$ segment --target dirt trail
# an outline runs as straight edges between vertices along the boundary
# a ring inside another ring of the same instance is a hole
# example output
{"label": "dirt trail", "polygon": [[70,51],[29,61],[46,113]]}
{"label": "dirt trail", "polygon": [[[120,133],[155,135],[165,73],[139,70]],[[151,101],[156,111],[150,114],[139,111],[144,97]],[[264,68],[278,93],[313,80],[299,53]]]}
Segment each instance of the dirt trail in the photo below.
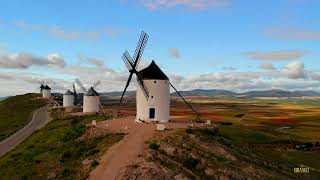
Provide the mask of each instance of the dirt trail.
{"label": "dirt trail", "polygon": [[121,132],[128,133],[123,140],[111,147],[102,157],[99,164],[96,169],[91,172],[89,178],[91,180],[114,180],[121,168],[125,167],[138,158],[139,154],[143,154],[144,149],[145,145],[145,141],[152,137],[156,129],[156,125],[154,124],[134,123],[134,116],[101,122],[97,125],[99,128],[103,128],[113,132]]}

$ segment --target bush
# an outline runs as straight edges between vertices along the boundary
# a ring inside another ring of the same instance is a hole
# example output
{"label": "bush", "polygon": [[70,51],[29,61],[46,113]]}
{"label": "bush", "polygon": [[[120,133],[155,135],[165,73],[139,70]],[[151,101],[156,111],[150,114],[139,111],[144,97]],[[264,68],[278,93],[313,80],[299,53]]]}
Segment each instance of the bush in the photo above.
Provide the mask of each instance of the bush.
{"label": "bush", "polygon": [[198,160],[192,158],[188,158],[184,160],[183,163],[184,166],[189,169],[195,169],[195,168],[199,162]]}
{"label": "bush", "polygon": [[188,128],[186,129],[186,133],[191,134],[193,133],[192,129]]}
{"label": "bush", "polygon": [[233,117],[241,118],[246,115],[242,113],[238,114],[237,114]]}
{"label": "bush", "polygon": [[198,132],[203,135],[208,136],[214,136],[218,134],[218,128],[202,128],[198,129]]}
{"label": "bush", "polygon": [[156,143],[151,143],[149,146],[150,149],[154,150],[158,150],[160,146],[161,145],[159,145]]}
{"label": "bush", "polygon": [[91,167],[95,167],[100,164],[99,163],[97,160],[95,160],[91,163]]}

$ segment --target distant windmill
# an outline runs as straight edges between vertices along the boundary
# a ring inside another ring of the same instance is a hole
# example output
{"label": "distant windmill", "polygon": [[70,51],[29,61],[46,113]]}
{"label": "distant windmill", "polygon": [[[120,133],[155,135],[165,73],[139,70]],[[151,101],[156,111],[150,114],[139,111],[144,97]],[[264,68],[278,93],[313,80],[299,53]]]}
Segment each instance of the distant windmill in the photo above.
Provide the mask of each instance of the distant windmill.
{"label": "distant windmill", "polygon": [[169,79],[156,64],[153,60],[150,65],[144,69],[137,71],[137,68],[139,63],[148,39],[148,35],[144,32],[142,32],[137,46],[133,58],[133,60],[127,51],[123,54],[122,59],[127,67],[130,73],[129,77],[124,90],[121,97],[120,102],[121,103],[134,73],[136,75],[138,84],[137,88],[136,99],[136,107],[137,111],[136,116],[136,121],[139,122],[144,121],[149,122],[151,121],[168,122],[170,118],[170,86],[173,88],[188,106],[191,110],[195,112],[198,118],[200,115],[192,107],[181,95],[174,86],[170,83]]}
{"label": "distant windmill", "polygon": [[102,110],[103,110],[102,106],[100,102],[100,98],[98,93],[96,92],[94,88],[98,86],[100,83],[100,81],[98,81],[95,83],[87,90],[83,84],[79,79],[76,79],[75,81],[80,88],[85,92],[83,100],[83,112],[86,113],[99,112],[101,106]]}
{"label": "distant windmill", "polygon": [[49,99],[50,97],[51,99],[51,88],[47,85],[45,85],[42,89],[42,94],[43,98]]}
{"label": "distant windmill", "polygon": [[75,102],[74,95],[69,89],[63,94],[63,107],[69,107],[74,106],[74,100]]}
{"label": "distant windmill", "polygon": [[72,92],[68,89],[63,95],[63,107],[68,107],[75,106],[77,103],[77,95],[74,84],[73,85],[73,92]]}
{"label": "distant windmill", "polygon": [[42,92],[45,86],[44,87],[44,82],[41,82],[40,85],[40,94],[42,94]]}

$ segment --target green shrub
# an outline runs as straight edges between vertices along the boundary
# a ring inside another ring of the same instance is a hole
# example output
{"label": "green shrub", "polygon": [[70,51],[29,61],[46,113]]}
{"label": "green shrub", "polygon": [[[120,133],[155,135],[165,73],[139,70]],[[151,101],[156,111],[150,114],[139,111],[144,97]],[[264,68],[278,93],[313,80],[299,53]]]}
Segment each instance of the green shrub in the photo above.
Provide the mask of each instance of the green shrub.
{"label": "green shrub", "polygon": [[190,157],[190,158],[185,159],[183,162],[183,166],[184,166],[189,169],[195,169],[195,168],[199,162],[199,161]]}
{"label": "green shrub", "polygon": [[95,160],[91,163],[91,167],[95,167],[100,164],[99,163],[97,160]]}
{"label": "green shrub", "polygon": [[218,134],[218,128],[200,128],[196,129],[197,132],[202,135],[209,136],[214,136]]}
{"label": "green shrub", "polygon": [[247,114],[239,113],[241,114],[238,114],[234,115],[234,117],[241,118]]}
{"label": "green shrub", "polygon": [[186,133],[191,134],[193,133],[192,129],[188,128],[186,129]]}
{"label": "green shrub", "polygon": [[160,149],[158,148],[161,146],[156,143],[151,143],[149,146],[150,149],[156,150]]}

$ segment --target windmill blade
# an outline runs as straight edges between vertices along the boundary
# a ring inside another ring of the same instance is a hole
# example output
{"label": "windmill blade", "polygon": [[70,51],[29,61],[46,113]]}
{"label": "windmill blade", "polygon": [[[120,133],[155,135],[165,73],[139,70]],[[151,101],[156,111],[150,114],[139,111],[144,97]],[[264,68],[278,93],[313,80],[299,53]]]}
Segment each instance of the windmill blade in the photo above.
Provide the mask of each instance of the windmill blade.
{"label": "windmill blade", "polygon": [[73,89],[74,101],[74,105],[77,105],[77,94],[76,89],[74,83],[73,85]]}
{"label": "windmill blade", "polygon": [[149,92],[147,88],[144,84],[140,75],[138,73],[136,74],[137,76],[137,80],[138,84],[143,91],[143,92],[145,96],[147,101],[149,98]]}
{"label": "windmill blade", "polygon": [[171,88],[172,87],[182,99],[188,106],[197,116],[198,117],[200,117],[200,114],[188,103],[178,91],[171,83],[170,81]]}
{"label": "windmill blade", "polygon": [[124,62],[127,67],[127,68],[129,71],[132,70],[133,65],[131,65],[129,60],[127,60],[126,55],[125,57],[125,53],[122,57],[123,62]]}
{"label": "windmill blade", "polygon": [[143,30],[140,37],[140,38],[138,42],[138,44],[136,48],[136,50],[133,57],[134,61],[134,67],[136,68],[140,61],[142,55],[144,51],[144,49],[148,40],[148,36]]}
{"label": "windmill blade", "polygon": [[129,51],[125,51],[124,54],[125,57],[133,68],[134,65],[134,60],[133,60],[128,52]]}
{"label": "windmill blade", "polygon": [[86,88],[84,86],[79,79],[75,79],[76,84],[85,92],[87,92]]}
{"label": "windmill blade", "polygon": [[142,90],[143,93],[147,101],[149,98],[149,93],[146,87],[145,85],[144,87],[143,81],[139,79],[137,79],[138,84]]}
{"label": "windmill blade", "polygon": [[104,111],[103,107],[101,103],[101,101],[99,101],[99,104],[103,114],[106,115]]}
{"label": "windmill blade", "polygon": [[133,72],[131,72],[127,81],[125,88],[123,92],[120,100],[120,104],[121,104],[123,97],[129,85],[132,78]]}
{"label": "windmill blade", "polygon": [[101,82],[99,79],[97,82],[93,84],[92,88],[94,88],[98,86]]}

